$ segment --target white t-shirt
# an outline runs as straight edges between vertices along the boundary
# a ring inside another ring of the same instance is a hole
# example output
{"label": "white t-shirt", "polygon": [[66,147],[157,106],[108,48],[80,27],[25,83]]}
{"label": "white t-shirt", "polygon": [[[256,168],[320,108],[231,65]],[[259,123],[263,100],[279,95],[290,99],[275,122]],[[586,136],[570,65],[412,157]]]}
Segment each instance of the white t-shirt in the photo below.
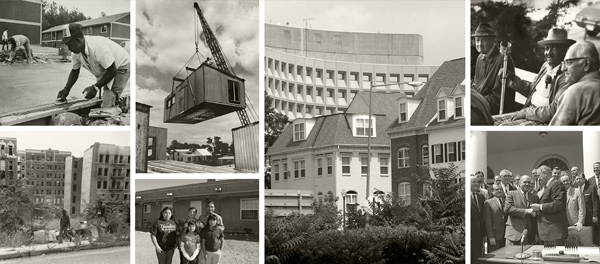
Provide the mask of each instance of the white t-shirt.
{"label": "white t-shirt", "polygon": [[89,71],[98,78],[101,78],[109,67],[114,63],[117,69],[124,65],[129,64],[130,60],[130,56],[124,48],[107,38],[99,36],[84,36],[85,44],[85,53],[87,56],[87,60],[82,53],[72,55],[73,63],[73,69],[79,69],[82,67]]}
{"label": "white t-shirt", "polygon": [[548,64],[547,68],[546,75],[542,77],[538,83],[535,88],[536,89],[532,96],[531,103],[537,107],[547,106],[551,103],[549,101],[550,91],[551,85],[546,85],[546,78],[551,77],[553,81],[555,77],[560,65],[552,68]]}

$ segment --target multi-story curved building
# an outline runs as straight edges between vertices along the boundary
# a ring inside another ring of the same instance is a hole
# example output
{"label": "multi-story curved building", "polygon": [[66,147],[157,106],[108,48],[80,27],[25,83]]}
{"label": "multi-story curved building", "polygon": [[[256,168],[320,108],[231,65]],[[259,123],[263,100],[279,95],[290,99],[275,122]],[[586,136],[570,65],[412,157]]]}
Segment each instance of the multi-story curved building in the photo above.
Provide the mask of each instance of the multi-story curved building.
{"label": "multi-story curved building", "polygon": [[296,28],[266,24],[265,29],[265,90],[273,99],[273,107],[279,112],[287,115],[290,119],[307,118],[344,112],[359,90],[369,90],[372,84],[376,85],[398,83],[393,85],[374,87],[374,91],[404,92],[409,96],[415,95],[419,87],[413,87],[407,84],[414,81],[427,82],[438,66],[423,66],[423,37],[417,34],[397,34],[363,33],[330,31]]}

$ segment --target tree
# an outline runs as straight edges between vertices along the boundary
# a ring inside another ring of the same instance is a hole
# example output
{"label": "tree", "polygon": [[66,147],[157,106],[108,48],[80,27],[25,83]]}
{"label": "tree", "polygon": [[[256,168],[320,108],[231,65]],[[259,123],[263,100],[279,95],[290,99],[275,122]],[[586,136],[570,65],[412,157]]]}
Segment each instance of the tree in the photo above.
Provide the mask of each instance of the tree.
{"label": "tree", "polygon": [[[265,134],[264,153],[266,154],[270,148],[281,134],[289,122],[289,118],[285,115],[276,112],[272,105],[273,100],[265,91]],[[271,178],[269,170],[265,170],[265,188],[270,190],[271,186]],[[266,169],[269,166],[265,166]],[[267,160],[265,158],[265,163]]]}
{"label": "tree", "polygon": [[289,122],[289,118],[285,115],[276,112],[272,105],[273,100],[265,91],[265,152],[266,154],[270,146],[272,146],[279,136],[283,131]]}
{"label": "tree", "polygon": [[497,41],[507,41],[512,44],[511,53],[511,57],[516,67],[537,73],[543,62],[543,49],[538,46],[531,33],[533,21],[527,16],[529,9],[525,4],[509,3],[505,1],[498,2],[494,1],[485,1],[471,7],[471,32],[474,32],[477,26],[483,22],[489,23],[493,28],[497,35]]}
{"label": "tree", "polygon": [[69,12],[68,8],[64,6],[60,5],[57,5],[54,1],[48,5],[48,0],[42,0],[43,5],[42,16],[42,30],[44,30],[57,26],[81,21],[91,19],[91,17],[87,17],[81,12],[76,9]]}
{"label": "tree", "polygon": [[206,141],[207,146],[207,150],[212,153],[213,159],[214,160],[221,156],[228,153],[229,149],[229,144],[221,141],[221,137],[217,136],[212,137],[214,138],[208,137],[207,139],[207,143]]}

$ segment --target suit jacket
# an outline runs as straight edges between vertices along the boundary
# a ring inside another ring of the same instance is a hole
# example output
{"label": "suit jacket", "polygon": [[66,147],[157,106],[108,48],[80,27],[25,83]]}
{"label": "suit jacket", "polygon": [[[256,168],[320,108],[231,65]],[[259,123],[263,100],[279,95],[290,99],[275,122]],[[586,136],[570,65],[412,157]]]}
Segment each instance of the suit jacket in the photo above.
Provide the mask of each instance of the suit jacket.
{"label": "suit jacket", "polygon": [[539,238],[544,241],[549,240],[554,240],[565,239],[568,234],[568,222],[566,212],[566,190],[562,183],[557,180],[553,180],[544,192],[540,198],[540,202],[542,209],[537,216],[538,232]]}
{"label": "suit jacket", "polygon": [[586,210],[584,201],[582,193],[580,189],[576,187],[572,187],[567,190],[567,218],[569,226],[575,225],[577,223],[583,224],[585,219]]}
{"label": "suit jacket", "polygon": [[548,101],[549,99],[549,106],[535,107],[531,104],[532,97],[535,92],[536,87],[540,81],[545,82],[548,65],[546,61],[541,67],[539,72],[533,82],[525,81],[516,76],[514,77],[512,88],[523,95],[528,97],[523,109],[526,115],[526,119],[536,121],[542,122],[546,124],[550,122],[557,108],[552,107],[552,102],[558,99],[570,85],[564,71],[559,67],[550,85]]}
{"label": "suit jacket", "polygon": [[[501,78],[498,78],[498,71],[503,68],[504,55],[499,52],[498,48],[495,45],[488,54],[479,54],[476,61],[475,72],[473,76],[472,87],[483,96],[490,106],[490,111],[493,116],[499,113],[501,92]],[[515,102],[515,91],[511,89],[505,89],[504,113],[512,112],[520,109],[521,108],[519,104]],[[514,72],[514,67],[510,58],[508,61],[508,70]]]}
{"label": "suit jacket", "polygon": [[543,189],[540,183],[539,184],[539,180],[538,179],[538,184],[539,185],[535,186],[535,183],[536,185],[535,180],[531,179],[533,180],[532,182],[532,186],[533,186],[531,191],[535,193],[537,193],[542,189]]}
{"label": "suit jacket", "polygon": [[569,87],[558,100],[556,112],[549,125],[600,125],[600,72],[594,71],[583,76],[580,80]]}
{"label": "suit jacket", "polygon": [[506,224],[507,215],[501,205],[500,199],[495,197],[485,201],[484,204],[485,233],[488,239],[493,237],[497,241],[504,239]]}
{"label": "suit jacket", "polygon": [[476,259],[483,255],[483,238],[485,230],[483,225],[484,221],[483,206],[485,199],[483,195],[479,192],[474,192],[477,196],[477,204],[475,200],[471,194],[471,258]]}
{"label": "suit jacket", "polygon": [[593,187],[587,180],[582,188],[582,195],[584,202],[586,210],[585,216],[584,225],[589,226],[593,225],[593,217],[598,217],[599,208],[600,204],[600,200],[597,193],[597,188]]}
{"label": "suit jacket", "polygon": [[491,198],[493,197],[492,190],[486,187],[488,186],[486,184],[485,187],[480,187],[480,190],[479,190],[482,195],[483,195],[486,200]]}
{"label": "suit jacket", "polygon": [[527,193],[527,198],[530,204],[527,204],[524,194],[519,190],[513,190],[515,191],[510,191],[507,197],[505,205],[505,212],[507,213],[508,217],[506,225],[505,237],[512,241],[520,241],[523,232],[526,228],[529,231],[526,239],[527,244],[533,243],[535,237],[537,232],[536,222],[533,216],[525,213],[526,209],[530,208],[532,203],[539,203],[538,197],[531,191]]}

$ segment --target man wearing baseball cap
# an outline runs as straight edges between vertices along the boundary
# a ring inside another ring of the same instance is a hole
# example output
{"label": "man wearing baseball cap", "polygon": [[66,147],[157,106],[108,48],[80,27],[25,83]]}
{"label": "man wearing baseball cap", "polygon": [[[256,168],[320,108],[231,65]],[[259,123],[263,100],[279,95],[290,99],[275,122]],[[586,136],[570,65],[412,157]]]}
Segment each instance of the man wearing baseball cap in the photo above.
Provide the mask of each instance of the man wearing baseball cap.
{"label": "man wearing baseball cap", "polygon": [[[129,55],[125,49],[111,40],[107,38],[99,36],[84,36],[82,26],[76,22],[65,27],[62,42],[67,45],[69,50],[74,53],[72,56],[73,66],[65,86],[57,95],[56,104],[63,104],[67,102],[67,97],[72,87],[77,81],[81,67],[85,68],[97,78],[97,82],[84,89],[85,98],[90,99],[94,98],[101,87],[105,90],[104,100],[102,104],[102,108],[114,107],[116,102],[121,95],[130,77],[130,62]],[[114,96],[106,96],[106,93],[113,93]]]}
{"label": "man wearing baseball cap", "polygon": [[555,109],[552,102],[558,99],[570,85],[565,75],[566,69],[562,68],[561,64],[569,48],[576,41],[567,38],[568,32],[562,28],[554,27],[549,30],[546,38],[537,43],[544,48],[544,56],[546,61],[542,66],[533,82],[522,80],[512,72],[507,73],[507,87],[508,87],[528,97],[522,110],[515,113],[513,120],[524,119],[532,121],[537,121],[545,124],[549,123],[554,115]]}
{"label": "man wearing baseball cap", "polygon": [[[474,39],[475,45],[479,54],[476,61],[475,71],[473,76],[472,87],[483,96],[490,106],[490,111],[493,116],[499,113],[501,98],[501,85],[497,76],[498,71],[503,68],[504,55],[499,52],[498,48],[494,43],[496,35],[489,23],[480,23],[472,36]],[[515,111],[520,109],[519,105],[515,102],[515,90],[506,89],[505,92],[504,106],[503,110],[505,113]],[[509,59],[507,69],[514,72],[514,67]]]}

